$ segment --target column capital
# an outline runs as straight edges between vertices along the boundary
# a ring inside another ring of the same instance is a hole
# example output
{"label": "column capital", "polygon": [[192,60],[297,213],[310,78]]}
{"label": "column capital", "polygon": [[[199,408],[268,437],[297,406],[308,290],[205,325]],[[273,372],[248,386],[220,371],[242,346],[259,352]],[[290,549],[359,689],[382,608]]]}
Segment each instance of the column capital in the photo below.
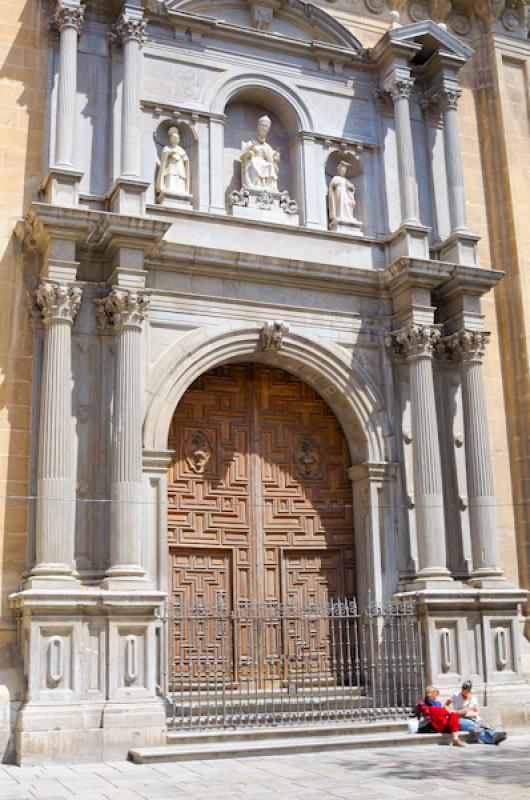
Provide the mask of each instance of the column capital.
{"label": "column capital", "polygon": [[94,301],[96,306],[96,316],[99,329],[104,331],[109,325],[116,331],[125,328],[135,328],[141,331],[142,323],[146,319],[150,300],[149,295],[140,292],[115,289],[105,298]]}
{"label": "column capital", "polygon": [[458,86],[454,85],[447,85],[445,84],[440,87],[435,96],[435,97],[439,104],[442,111],[451,110],[457,110],[459,100],[462,94],[462,92]]}
{"label": "column capital", "polygon": [[57,284],[45,282],[41,284],[34,295],[35,305],[44,322],[65,321],[72,324],[80,307],[82,298],[82,292],[81,288],[76,286],[71,287],[66,284]]}
{"label": "column capital", "polygon": [[443,358],[452,360],[457,363],[482,363],[486,348],[491,339],[491,333],[482,331],[474,331],[464,329],[441,339],[438,344],[437,349],[438,354]]}
{"label": "column capital", "polygon": [[385,337],[385,343],[387,348],[396,356],[400,356],[410,359],[423,357],[426,358],[431,358],[441,336],[439,328],[433,325],[420,325],[410,322],[398,330],[387,333]]}
{"label": "column capital", "polygon": [[81,5],[65,4],[62,2],[58,2],[53,19],[58,30],[61,31],[66,28],[74,28],[79,35],[81,33],[84,17],[85,7]]}
{"label": "column capital", "polygon": [[122,43],[132,40],[137,42],[140,46],[144,45],[147,38],[147,23],[144,17],[139,15],[133,15],[125,8],[118,18],[114,26],[113,32],[118,41]]}
{"label": "column capital", "polygon": [[388,91],[394,102],[400,99],[410,99],[415,80],[411,77],[397,76],[387,84],[386,89]]}

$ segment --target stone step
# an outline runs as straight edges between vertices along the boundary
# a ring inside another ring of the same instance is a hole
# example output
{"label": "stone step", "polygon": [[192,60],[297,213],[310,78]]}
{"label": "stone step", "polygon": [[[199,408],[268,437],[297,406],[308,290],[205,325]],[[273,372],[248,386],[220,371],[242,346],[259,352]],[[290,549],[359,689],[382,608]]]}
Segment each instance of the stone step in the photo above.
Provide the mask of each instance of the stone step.
{"label": "stone step", "polygon": [[167,737],[167,743],[173,745],[201,744],[225,742],[248,741],[261,741],[271,739],[294,739],[315,736],[321,737],[350,735],[367,733],[374,734],[384,733],[401,734],[407,732],[407,723],[402,720],[382,720],[371,722],[354,722],[334,724],[287,725],[283,727],[277,726],[248,729],[210,730],[168,730]]}
{"label": "stone step", "polygon": [[[367,733],[345,733],[341,735],[322,735],[321,729],[313,735],[293,737],[279,735],[275,738],[256,740],[252,732],[248,732],[246,740],[233,740],[179,743],[156,747],[132,749],[129,753],[129,758],[134,762],[140,764],[233,758],[286,755],[336,750],[405,746],[409,747],[450,741],[450,736],[438,734],[410,734],[405,731],[387,731],[378,733],[368,732],[371,728],[366,724]],[[467,734],[461,734],[462,738],[467,738]]]}

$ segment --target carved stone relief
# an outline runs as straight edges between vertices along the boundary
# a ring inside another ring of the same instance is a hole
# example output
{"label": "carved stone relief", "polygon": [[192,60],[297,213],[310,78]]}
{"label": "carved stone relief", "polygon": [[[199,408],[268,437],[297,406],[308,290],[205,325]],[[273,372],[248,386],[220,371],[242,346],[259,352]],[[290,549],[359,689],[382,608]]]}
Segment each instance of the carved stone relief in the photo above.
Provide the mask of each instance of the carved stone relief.
{"label": "carved stone relief", "polygon": [[283,338],[289,333],[289,328],[287,324],[279,320],[272,322],[266,322],[263,327],[260,339],[260,348],[264,351],[273,352],[277,352],[282,348]]}

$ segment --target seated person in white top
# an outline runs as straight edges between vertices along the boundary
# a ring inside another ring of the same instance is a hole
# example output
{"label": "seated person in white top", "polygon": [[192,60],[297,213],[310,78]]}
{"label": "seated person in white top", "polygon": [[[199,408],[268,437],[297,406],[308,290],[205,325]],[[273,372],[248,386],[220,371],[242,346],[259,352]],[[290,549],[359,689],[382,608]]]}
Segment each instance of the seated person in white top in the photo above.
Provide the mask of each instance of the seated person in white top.
{"label": "seated person in white top", "polygon": [[480,742],[487,744],[499,744],[506,739],[507,735],[504,731],[498,731],[488,726],[480,718],[480,710],[476,699],[472,692],[472,682],[468,680],[462,684],[461,691],[452,695],[451,699],[452,709],[459,715],[459,730],[476,733]]}

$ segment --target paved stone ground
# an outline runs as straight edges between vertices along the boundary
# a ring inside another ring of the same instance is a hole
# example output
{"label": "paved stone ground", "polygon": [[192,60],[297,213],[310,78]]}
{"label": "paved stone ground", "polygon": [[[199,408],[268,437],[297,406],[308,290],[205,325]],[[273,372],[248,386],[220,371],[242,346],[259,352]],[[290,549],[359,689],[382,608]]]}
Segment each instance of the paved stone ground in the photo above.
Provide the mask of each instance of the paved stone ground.
{"label": "paved stone ground", "polygon": [[488,800],[530,800],[530,735],[509,737],[501,746],[470,745],[460,750],[443,745],[431,745],[409,748],[373,749],[315,754],[139,766],[126,762],[61,767],[21,768],[0,765],[0,800],[181,800],[315,800]]}

